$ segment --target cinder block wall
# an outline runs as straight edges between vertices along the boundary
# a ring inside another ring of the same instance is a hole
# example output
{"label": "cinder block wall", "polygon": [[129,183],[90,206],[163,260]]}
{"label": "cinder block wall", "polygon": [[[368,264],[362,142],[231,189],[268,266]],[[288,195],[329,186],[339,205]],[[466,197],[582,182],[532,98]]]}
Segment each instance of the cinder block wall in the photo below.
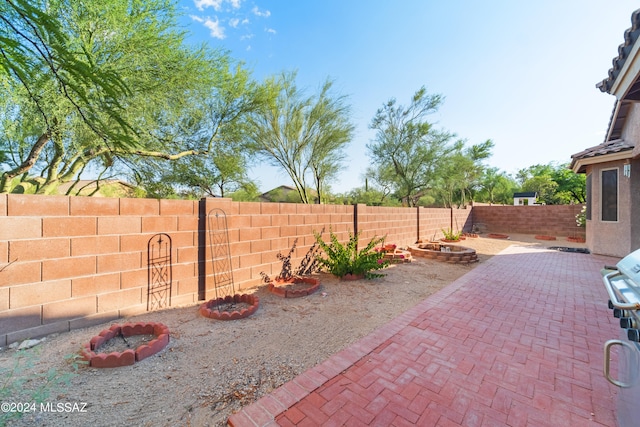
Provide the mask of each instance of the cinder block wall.
{"label": "cinder block wall", "polygon": [[[193,304],[216,297],[208,215],[219,208],[226,214],[228,243],[235,286],[240,291],[260,285],[263,273],[273,278],[281,271],[282,264],[276,254],[286,255],[296,243],[291,260],[294,270],[315,242],[314,232],[322,232],[326,241],[330,229],[344,242],[355,227],[361,234],[360,244],[364,245],[375,236],[386,236],[386,242],[406,246],[418,240],[442,237],[442,228],[471,231],[471,209],[394,208],[384,207],[233,202],[229,199],[209,198],[200,201],[96,198],[2,194],[0,198],[0,345],[113,320],[147,311],[148,286],[148,241],[158,233],[166,233],[172,240],[172,279],[171,306]],[[554,234],[565,235],[580,206],[492,207],[473,207],[475,221],[483,222],[494,231]]]}
{"label": "cinder block wall", "polygon": [[171,200],[129,199],[12,195],[0,195],[0,339],[0,345],[24,339],[86,326],[145,311],[147,306],[147,243],[152,236],[161,232],[169,234],[173,241],[173,286],[172,305],[197,302],[198,290],[198,202]]}
{"label": "cinder block wall", "polygon": [[428,208],[418,207],[419,227],[417,239],[426,241],[443,238],[443,234],[442,230],[450,229],[455,232],[459,231],[466,232],[470,232],[472,228],[471,217],[472,209],[452,209]]}
{"label": "cinder block wall", "polygon": [[358,204],[356,208],[357,212],[357,229],[360,234],[360,246],[366,245],[375,237],[385,237],[385,243],[401,246],[405,246],[415,243],[416,239],[417,225],[417,216],[415,208],[401,207],[374,207],[361,204]]}
{"label": "cinder block wall", "polygon": [[555,236],[570,237],[585,237],[585,229],[577,226],[575,217],[581,210],[583,205],[536,205],[534,206],[473,206],[473,224],[483,226],[488,231],[507,233],[541,234]]}
{"label": "cinder block wall", "polygon": [[[234,281],[239,289],[246,289],[260,285],[262,279],[261,272],[272,278],[279,274],[282,268],[282,263],[277,257],[278,253],[287,256],[295,243],[295,248],[291,258],[292,268],[296,269],[315,241],[314,233],[325,231],[324,236],[327,240],[330,228],[345,242],[348,237],[348,232],[353,230],[353,206],[339,205],[311,205],[283,203],[234,202],[228,199],[206,199],[204,211],[206,215],[215,213],[214,209],[220,209],[226,213],[229,238],[229,249],[232,261],[232,270]],[[216,296],[215,289],[214,264],[211,260],[211,236],[208,231],[205,236],[206,242],[206,259],[204,264],[206,273],[206,292],[203,299],[211,299]]]}

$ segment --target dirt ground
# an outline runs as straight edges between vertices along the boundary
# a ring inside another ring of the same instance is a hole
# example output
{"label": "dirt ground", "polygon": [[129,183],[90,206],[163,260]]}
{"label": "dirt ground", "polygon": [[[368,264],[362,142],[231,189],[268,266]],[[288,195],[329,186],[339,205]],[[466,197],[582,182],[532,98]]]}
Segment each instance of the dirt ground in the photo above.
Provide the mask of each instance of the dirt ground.
{"label": "dirt ground", "polygon": [[[198,314],[196,305],[147,313],[120,321],[162,322],[170,328],[170,343],[163,351],[131,366],[99,370],[82,365],[67,385],[53,387],[45,402],[50,403],[49,409],[40,407],[8,425],[30,426],[224,426],[230,415],[381,326],[512,244],[523,245],[585,247],[560,238],[556,241],[540,241],[529,235],[511,235],[509,241],[482,237],[464,241],[459,244],[476,249],[480,262],[468,265],[452,265],[422,258],[384,270],[385,277],[373,280],[341,281],[327,274],[319,274],[322,287],[318,292],[302,298],[286,299],[273,295],[264,287],[253,290],[260,298],[260,308],[252,317],[228,322],[209,319]],[[42,375],[52,368],[62,374],[74,371],[68,358],[110,323],[50,336],[32,350],[33,367],[25,367],[19,375],[29,379],[40,374],[38,381],[27,380],[23,390],[32,390],[43,385]],[[16,362],[16,350],[2,349],[0,353],[0,369],[9,367]],[[3,396],[3,403],[29,398],[16,395]]]}

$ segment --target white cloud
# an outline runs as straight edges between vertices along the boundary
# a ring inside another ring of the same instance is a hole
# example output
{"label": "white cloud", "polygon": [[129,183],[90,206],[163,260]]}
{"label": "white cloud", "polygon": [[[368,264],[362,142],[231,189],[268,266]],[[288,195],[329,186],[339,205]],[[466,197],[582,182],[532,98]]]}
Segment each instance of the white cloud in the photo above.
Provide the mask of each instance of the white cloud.
{"label": "white cloud", "polygon": [[220,8],[223,2],[223,0],[194,0],[194,4],[199,10],[203,11],[205,8],[212,7],[217,11],[221,9]]}
{"label": "white cloud", "polygon": [[198,16],[194,15],[189,15],[191,19],[197,22],[201,22],[200,23],[204,22],[204,19]]}
{"label": "white cloud", "polygon": [[276,34],[276,30],[271,28],[267,28],[266,31],[266,32],[272,34]]}
{"label": "white cloud", "polygon": [[241,21],[237,18],[233,18],[229,20],[229,25],[234,28],[237,28],[240,22]]}
{"label": "white cloud", "polygon": [[252,10],[252,11],[256,16],[265,17],[269,17],[271,13],[270,12],[269,10],[265,10],[264,12],[260,11],[257,6],[254,6]]}
{"label": "white cloud", "polygon": [[218,19],[214,21],[209,18],[207,18],[204,23],[205,26],[210,29],[210,35],[215,38],[219,39],[223,39],[226,37],[224,31],[224,27],[221,26]]}
{"label": "white cloud", "polygon": [[229,3],[233,9],[239,9],[241,5],[242,0],[193,0],[195,5],[199,10],[203,11],[205,8],[212,7],[214,10],[219,11],[221,10],[222,6],[225,2]]}

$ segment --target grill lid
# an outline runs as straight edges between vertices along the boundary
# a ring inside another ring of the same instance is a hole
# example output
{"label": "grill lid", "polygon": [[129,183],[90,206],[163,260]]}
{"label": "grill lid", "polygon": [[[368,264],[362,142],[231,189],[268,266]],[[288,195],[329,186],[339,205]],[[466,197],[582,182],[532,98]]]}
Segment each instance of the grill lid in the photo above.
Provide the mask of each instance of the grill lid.
{"label": "grill lid", "polygon": [[639,249],[624,257],[617,265],[618,270],[626,276],[635,286],[640,287],[640,249]]}

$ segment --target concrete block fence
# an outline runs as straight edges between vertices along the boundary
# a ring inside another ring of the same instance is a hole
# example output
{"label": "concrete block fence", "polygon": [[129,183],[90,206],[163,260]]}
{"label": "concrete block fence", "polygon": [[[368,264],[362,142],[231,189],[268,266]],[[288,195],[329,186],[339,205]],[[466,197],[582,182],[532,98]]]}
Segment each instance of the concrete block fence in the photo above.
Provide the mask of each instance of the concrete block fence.
{"label": "concrete block fence", "polygon": [[[409,208],[271,203],[234,202],[229,199],[208,198],[197,201],[68,197],[3,194],[0,198],[0,347],[16,341],[88,326],[142,313],[147,310],[148,269],[147,243],[156,233],[167,233],[172,239],[172,306],[193,304],[215,297],[207,215],[215,208],[226,212],[233,277],[239,291],[260,285],[262,272],[272,277],[280,273],[281,263],[277,258],[278,252],[286,255],[296,242],[292,263],[295,268],[315,241],[313,233],[331,229],[345,242],[350,231],[361,232],[361,245],[375,236],[386,236],[386,242],[404,246],[421,239],[441,238],[441,228],[471,230],[474,209],[453,210],[449,209]],[[481,218],[488,223],[484,211]]]}
{"label": "concrete block fence", "polygon": [[472,210],[473,214],[472,222],[476,225],[481,225],[489,231],[494,231],[504,233],[514,233],[537,234],[567,237],[585,237],[586,232],[584,228],[577,227],[575,218],[584,205],[565,205],[503,206],[487,205],[479,206],[475,205]]}

